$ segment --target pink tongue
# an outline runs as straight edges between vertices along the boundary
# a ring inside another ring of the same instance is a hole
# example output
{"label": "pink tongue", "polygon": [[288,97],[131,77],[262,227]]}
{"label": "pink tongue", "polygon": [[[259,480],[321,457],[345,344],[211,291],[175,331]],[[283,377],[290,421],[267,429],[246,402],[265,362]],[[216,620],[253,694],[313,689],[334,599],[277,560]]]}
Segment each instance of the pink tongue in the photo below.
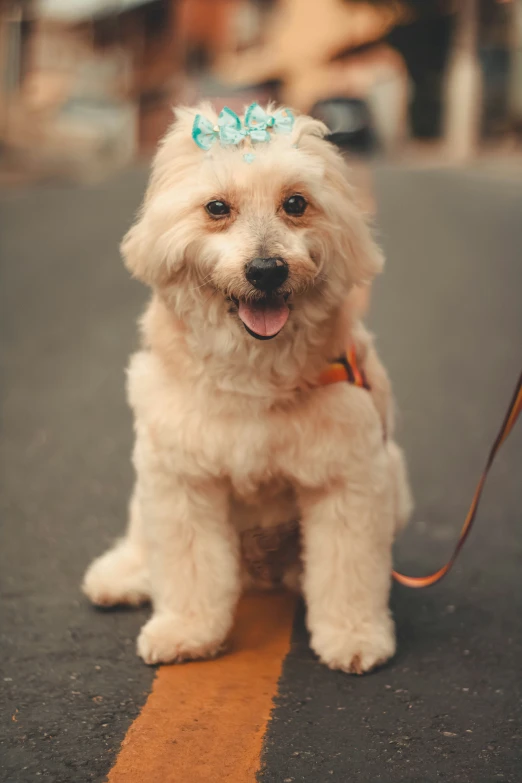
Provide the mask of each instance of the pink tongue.
{"label": "pink tongue", "polygon": [[269,337],[276,335],[284,326],[289,316],[289,309],[282,296],[272,300],[261,302],[248,302],[240,301],[238,313],[242,321],[251,331],[260,336]]}

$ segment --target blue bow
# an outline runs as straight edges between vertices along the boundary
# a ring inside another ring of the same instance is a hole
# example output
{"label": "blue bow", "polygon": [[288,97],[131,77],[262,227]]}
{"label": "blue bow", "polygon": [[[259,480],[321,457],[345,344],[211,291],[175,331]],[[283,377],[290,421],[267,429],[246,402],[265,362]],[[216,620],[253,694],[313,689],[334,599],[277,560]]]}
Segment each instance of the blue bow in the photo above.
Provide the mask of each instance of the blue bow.
{"label": "blue bow", "polygon": [[287,108],[280,109],[271,116],[266,112],[256,103],[252,103],[247,110],[245,116],[245,127],[246,131],[254,142],[267,142],[270,140],[269,129],[273,129],[277,133],[290,133],[293,127],[295,120],[293,113]]}
{"label": "blue bow", "polygon": [[267,114],[256,102],[248,107],[245,117],[244,127],[241,126],[241,121],[238,115],[227,107],[223,108],[218,117],[217,125],[213,125],[208,119],[198,114],[195,118],[192,130],[192,137],[197,146],[204,150],[209,150],[218,138],[222,145],[238,145],[248,135],[254,143],[264,143],[270,140],[269,128],[278,133],[288,133],[292,130],[295,120],[292,112],[288,109],[280,109],[273,115]]}
{"label": "blue bow", "polygon": [[241,127],[241,121],[237,114],[227,107],[224,107],[218,117],[217,125],[213,125],[209,120],[201,115],[196,115],[193,125],[192,132],[192,137],[195,143],[203,150],[209,150],[213,143],[218,139],[222,145],[236,145],[240,143],[246,135],[244,130]]}

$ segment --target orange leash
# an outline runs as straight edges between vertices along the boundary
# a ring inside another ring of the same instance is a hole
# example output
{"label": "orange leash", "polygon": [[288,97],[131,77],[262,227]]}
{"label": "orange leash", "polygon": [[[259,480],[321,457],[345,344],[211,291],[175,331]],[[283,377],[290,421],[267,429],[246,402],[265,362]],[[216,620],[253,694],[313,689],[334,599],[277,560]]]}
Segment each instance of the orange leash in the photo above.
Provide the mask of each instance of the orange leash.
{"label": "orange leash", "polygon": [[[486,464],[479,481],[453,554],[446,564],[437,571],[426,576],[418,577],[408,576],[396,571],[392,571],[393,578],[401,584],[413,588],[427,587],[437,583],[449,572],[466,540],[474,522],[483,490],[489,471],[498,452],[514,427],[522,408],[522,373],[521,371],[516,388],[499,432],[489,454]],[[355,347],[351,346],[345,354],[333,362],[324,370],[319,379],[319,385],[328,385],[345,381],[370,391],[370,386],[356,354]]]}
{"label": "orange leash", "polygon": [[440,581],[451,569],[472,528],[488,473],[499,450],[511,432],[522,410],[522,371],[521,373],[514,394],[499,432],[490,452],[485,466],[475,491],[473,498],[457,543],[453,553],[448,562],[437,571],[429,575],[421,577],[408,576],[395,571],[391,572],[398,583],[413,588],[420,588],[430,586]]}

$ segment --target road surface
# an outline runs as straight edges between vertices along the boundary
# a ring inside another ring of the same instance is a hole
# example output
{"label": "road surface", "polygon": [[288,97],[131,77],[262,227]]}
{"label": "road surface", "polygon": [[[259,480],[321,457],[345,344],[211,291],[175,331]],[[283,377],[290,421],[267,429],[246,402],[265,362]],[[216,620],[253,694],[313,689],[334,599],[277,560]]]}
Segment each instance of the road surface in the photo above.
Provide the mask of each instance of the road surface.
{"label": "road surface", "polygon": [[[131,419],[124,400],[124,367],[136,340],[135,322],[147,293],[129,279],[118,258],[118,244],[140,200],[146,175],[137,169],[94,188],[51,187],[4,192],[1,197],[0,344],[1,354],[0,529],[0,780],[5,783],[102,781],[114,764],[125,734],[147,700],[156,673],[134,655],[135,638],[148,610],[95,612],[81,596],[79,586],[85,566],[123,530],[131,482]],[[299,607],[269,724],[264,732],[258,776],[261,783],[347,781],[486,783],[519,783],[522,772],[522,514],[522,428],[519,424],[493,469],[472,537],[453,573],[440,586],[419,592],[394,587],[392,604],[398,627],[399,649],[395,660],[378,672],[362,679],[328,671],[310,653]],[[388,259],[387,272],[375,287],[369,320],[393,380],[400,411],[399,438],[407,452],[416,500],[414,520],[396,546],[396,564],[408,573],[424,573],[444,562],[457,535],[485,457],[512,391],[522,360],[522,181],[490,171],[412,171],[379,165],[375,172],[379,234]],[[184,782],[173,768],[161,783]]]}

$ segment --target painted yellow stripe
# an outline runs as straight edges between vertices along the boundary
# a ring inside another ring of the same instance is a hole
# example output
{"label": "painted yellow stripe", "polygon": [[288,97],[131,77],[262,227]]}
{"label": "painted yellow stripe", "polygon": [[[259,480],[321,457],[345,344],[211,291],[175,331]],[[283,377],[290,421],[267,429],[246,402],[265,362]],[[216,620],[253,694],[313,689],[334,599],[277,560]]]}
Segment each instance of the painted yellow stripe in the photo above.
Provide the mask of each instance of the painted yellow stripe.
{"label": "painted yellow stripe", "polygon": [[246,597],[241,601],[228,652],[224,656],[214,660],[160,667],[150,695],[141,713],[129,729],[116,762],[108,778],[109,783],[209,783],[214,780],[223,783],[254,783],[259,764],[263,738],[276,692],[283,661],[289,649],[292,624],[295,608],[295,598],[289,594],[268,593]]}

